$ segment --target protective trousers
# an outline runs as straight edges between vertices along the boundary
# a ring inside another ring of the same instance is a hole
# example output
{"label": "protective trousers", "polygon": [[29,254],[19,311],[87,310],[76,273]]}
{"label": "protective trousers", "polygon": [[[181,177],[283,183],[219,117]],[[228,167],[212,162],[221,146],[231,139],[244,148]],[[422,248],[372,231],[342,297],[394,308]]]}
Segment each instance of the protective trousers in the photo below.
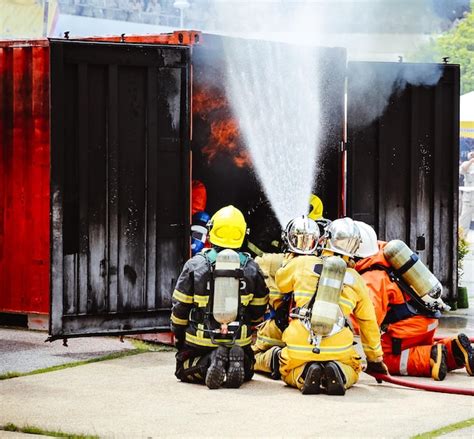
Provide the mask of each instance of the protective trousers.
{"label": "protective trousers", "polygon": [[[194,349],[187,346],[180,350],[176,355],[176,367],[175,376],[183,382],[204,384],[205,380],[206,374],[211,362],[211,356],[212,350],[208,350]],[[254,361],[255,363],[253,352],[249,345],[243,348],[244,352],[244,370],[245,376],[244,381],[248,381],[252,378],[254,371]]]}
{"label": "protective trousers", "polygon": [[[436,329],[418,336],[400,339],[393,338],[387,333],[383,334],[381,340],[384,353],[384,361],[388,368],[390,374],[397,375],[431,377],[431,368],[430,361],[431,349],[434,344],[433,337]],[[453,338],[447,338],[438,342],[445,345],[447,350],[447,365],[448,371],[460,368],[457,364],[452,349],[452,342]]]}
{"label": "protective trousers", "polygon": [[[304,384],[304,380],[303,373],[308,362],[304,360],[297,360],[288,358],[288,352],[287,348],[283,348],[281,355],[281,365],[280,369],[283,381],[290,386],[295,387],[301,390]],[[345,388],[347,389],[353,386],[358,380],[359,374],[356,369],[360,370],[360,366],[354,369],[354,364],[348,364],[341,361],[335,361],[345,376]],[[357,360],[352,360],[351,363],[355,362]]]}
{"label": "protective trousers", "polygon": [[272,371],[271,364],[273,351],[275,347],[284,347],[285,343],[281,340],[282,336],[282,332],[278,327],[274,319],[269,319],[262,323],[258,329],[256,342],[252,347],[255,357],[255,370],[260,372],[271,373]]}

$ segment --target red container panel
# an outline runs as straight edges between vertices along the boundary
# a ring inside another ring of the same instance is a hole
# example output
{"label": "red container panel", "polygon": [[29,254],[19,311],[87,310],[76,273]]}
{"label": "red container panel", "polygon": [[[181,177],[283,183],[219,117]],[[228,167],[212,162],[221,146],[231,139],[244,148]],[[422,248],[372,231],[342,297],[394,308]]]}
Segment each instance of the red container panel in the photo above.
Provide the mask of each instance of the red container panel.
{"label": "red container panel", "polygon": [[36,41],[0,43],[0,308],[0,312],[27,312],[49,313],[49,106],[49,48],[46,40]]}
{"label": "red container panel", "polygon": [[[37,313],[49,313],[50,305],[50,139],[49,53],[49,40],[0,41],[0,312]],[[201,33],[196,31],[182,31],[168,34],[137,36],[91,37],[84,40],[118,42],[123,41],[132,43],[192,45],[200,42]]]}

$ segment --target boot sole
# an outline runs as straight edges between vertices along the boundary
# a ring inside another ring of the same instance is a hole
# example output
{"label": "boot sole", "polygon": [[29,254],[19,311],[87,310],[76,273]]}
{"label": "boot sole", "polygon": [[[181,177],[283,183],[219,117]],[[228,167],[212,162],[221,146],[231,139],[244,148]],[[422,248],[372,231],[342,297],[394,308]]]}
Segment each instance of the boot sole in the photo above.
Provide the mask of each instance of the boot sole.
{"label": "boot sole", "polygon": [[302,394],[308,395],[313,394],[321,394],[321,380],[323,373],[323,369],[321,365],[317,364],[318,365],[311,366],[305,378],[304,384],[302,390],[301,389]]}
{"label": "boot sole", "polygon": [[470,353],[472,357],[472,349],[470,341],[468,337],[464,334],[460,334],[456,337],[455,342],[457,347],[461,352],[463,356],[464,360],[464,365],[468,374],[472,377],[474,375],[472,366],[474,366],[470,364]]}
{"label": "boot sole", "polygon": [[206,374],[205,382],[206,386],[210,389],[216,389],[222,386],[225,379],[225,368],[227,361],[227,354],[225,350],[220,350],[219,347],[215,359],[211,364]]}
{"label": "boot sole", "polygon": [[230,349],[229,354],[229,363],[226,382],[226,387],[233,388],[239,388],[244,381],[245,376],[244,363],[244,352],[242,348],[235,346]]}
{"label": "boot sole", "polygon": [[345,395],[346,390],[344,383],[344,379],[341,372],[336,364],[332,363],[327,363],[325,366],[325,374],[327,382],[326,387],[327,385],[327,394],[330,395],[341,395],[339,396]]}
{"label": "boot sole", "polygon": [[437,350],[436,359],[430,358],[431,370],[431,375],[434,380],[439,381],[443,381],[446,376],[447,372],[446,359],[446,352],[442,344],[435,345]]}

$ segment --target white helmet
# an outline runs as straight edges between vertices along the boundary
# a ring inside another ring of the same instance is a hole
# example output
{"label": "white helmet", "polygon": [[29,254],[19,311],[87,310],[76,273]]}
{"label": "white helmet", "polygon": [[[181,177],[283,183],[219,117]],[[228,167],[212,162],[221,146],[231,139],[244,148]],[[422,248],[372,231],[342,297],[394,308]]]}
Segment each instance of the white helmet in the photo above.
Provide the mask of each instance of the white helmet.
{"label": "white helmet", "polygon": [[282,234],[282,238],[285,242],[291,252],[304,255],[314,254],[316,250],[320,236],[319,228],[316,222],[304,215],[290,221]]}
{"label": "white helmet", "polygon": [[360,231],[361,235],[361,243],[355,255],[357,257],[362,258],[366,258],[374,255],[378,253],[379,249],[377,241],[377,236],[375,231],[369,224],[359,221],[354,221],[358,227]]}
{"label": "white helmet", "polygon": [[326,237],[325,248],[337,254],[353,257],[359,246],[361,241],[361,234],[358,227],[351,218],[346,217],[333,221],[326,229],[325,235]]}

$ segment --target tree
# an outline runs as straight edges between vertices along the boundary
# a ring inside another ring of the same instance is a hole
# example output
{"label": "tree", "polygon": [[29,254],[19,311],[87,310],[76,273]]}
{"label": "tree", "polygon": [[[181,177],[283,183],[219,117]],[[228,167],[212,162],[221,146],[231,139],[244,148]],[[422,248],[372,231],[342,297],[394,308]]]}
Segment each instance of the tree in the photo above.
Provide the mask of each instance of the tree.
{"label": "tree", "polygon": [[430,43],[421,49],[415,56],[415,60],[420,61],[429,61],[440,62],[443,57],[449,57],[450,63],[460,64],[461,72],[461,95],[474,90],[474,1],[471,4],[471,11],[462,19],[449,31],[437,37],[433,37]]}

